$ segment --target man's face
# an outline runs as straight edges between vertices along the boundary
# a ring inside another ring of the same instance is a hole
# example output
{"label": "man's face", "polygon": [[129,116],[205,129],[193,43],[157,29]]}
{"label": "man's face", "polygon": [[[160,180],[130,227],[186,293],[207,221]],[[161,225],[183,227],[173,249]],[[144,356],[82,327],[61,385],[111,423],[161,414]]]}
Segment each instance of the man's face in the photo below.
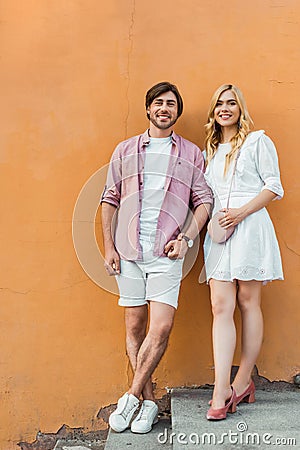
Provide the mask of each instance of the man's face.
{"label": "man's face", "polygon": [[178,109],[176,96],[173,92],[169,91],[157,96],[148,108],[147,112],[150,118],[151,123],[156,127],[161,130],[167,129],[171,127],[176,123],[178,116]]}

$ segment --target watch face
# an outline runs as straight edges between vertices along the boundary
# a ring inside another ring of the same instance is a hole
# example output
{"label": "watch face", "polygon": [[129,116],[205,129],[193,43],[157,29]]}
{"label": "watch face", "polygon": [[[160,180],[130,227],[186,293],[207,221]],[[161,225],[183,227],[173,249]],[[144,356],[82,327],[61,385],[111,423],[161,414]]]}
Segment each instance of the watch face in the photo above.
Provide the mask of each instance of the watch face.
{"label": "watch face", "polygon": [[190,238],[187,242],[188,247],[191,248],[193,245],[193,240],[191,239]]}
{"label": "watch face", "polygon": [[194,241],[187,236],[183,235],[182,238],[187,242],[187,246],[190,248],[193,246],[194,242]]}

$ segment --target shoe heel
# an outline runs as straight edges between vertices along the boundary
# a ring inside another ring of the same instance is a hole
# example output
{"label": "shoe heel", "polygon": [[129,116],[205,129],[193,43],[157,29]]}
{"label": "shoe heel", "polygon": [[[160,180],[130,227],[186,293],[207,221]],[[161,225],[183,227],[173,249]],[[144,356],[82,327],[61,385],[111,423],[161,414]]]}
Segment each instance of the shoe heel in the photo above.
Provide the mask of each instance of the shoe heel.
{"label": "shoe heel", "polygon": [[236,402],[233,402],[228,410],[229,413],[235,413],[236,411]]}
{"label": "shoe heel", "polygon": [[249,403],[254,403],[255,401],[255,393],[253,393],[255,392],[251,393],[246,397],[244,398],[244,402]]}

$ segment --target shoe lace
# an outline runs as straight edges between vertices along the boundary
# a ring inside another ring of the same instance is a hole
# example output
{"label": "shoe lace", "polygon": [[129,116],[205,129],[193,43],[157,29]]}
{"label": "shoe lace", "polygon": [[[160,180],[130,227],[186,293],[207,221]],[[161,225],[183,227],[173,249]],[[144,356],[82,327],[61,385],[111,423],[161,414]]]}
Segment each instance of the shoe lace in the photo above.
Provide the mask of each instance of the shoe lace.
{"label": "shoe lace", "polygon": [[122,417],[126,420],[128,415],[131,411],[132,409],[136,407],[136,403],[131,404],[129,403],[129,399],[127,399],[127,401],[122,412],[121,413]]}
{"label": "shoe lace", "polygon": [[147,407],[149,410],[149,406],[148,406],[144,404],[142,404],[140,411],[138,415],[137,420],[147,420]]}

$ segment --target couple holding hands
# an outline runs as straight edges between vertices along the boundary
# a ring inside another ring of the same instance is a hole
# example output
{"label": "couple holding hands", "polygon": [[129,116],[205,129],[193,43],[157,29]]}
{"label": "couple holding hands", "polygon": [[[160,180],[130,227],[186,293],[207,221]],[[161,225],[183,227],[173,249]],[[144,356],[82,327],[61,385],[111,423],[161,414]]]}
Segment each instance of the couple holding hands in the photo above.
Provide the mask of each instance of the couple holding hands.
{"label": "couple holding hands", "polygon": [[[117,409],[110,415],[109,424],[114,431],[121,432],[130,427],[133,433],[147,433],[158,420],[158,409],[154,395],[151,378],[166,349],[177,307],[184,258],[208,218],[220,212],[217,224],[226,236],[222,239],[215,237],[212,226],[205,237],[204,250],[206,277],[210,287],[213,322],[212,336],[215,372],[214,390],[207,414],[207,420],[224,420],[228,412],[235,412],[237,404],[243,401],[255,402],[255,389],[251,374],[261,347],[263,335],[263,319],[261,309],[261,286],[270,280],[283,279],[280,252],[273,225],[266,208],[268,203],[283,196],[275,146],[263,130],[251,132],[252,122],[242,93],[236,86],[229,84],[221,85],[212,96],[206,126],[206,150],[202,153],[196,145],[176,134],[172,129],[183,110],[182,98],[176,86],[168,82],[160,82],[147,91],[145,105],[150,127],[145,133],[128,139],[117,146],[110,161],[106,185],[101,198],[106,272],[116,277],[120,294],[119,303],[125,309],[126,347],[134,375],[130,388],[118,401]],[[236,344],[236,330],[233,317],[236,303],[240,309],[242,321],[242,345],[240,366],[234,379],[230,384],[231,367]]]}

